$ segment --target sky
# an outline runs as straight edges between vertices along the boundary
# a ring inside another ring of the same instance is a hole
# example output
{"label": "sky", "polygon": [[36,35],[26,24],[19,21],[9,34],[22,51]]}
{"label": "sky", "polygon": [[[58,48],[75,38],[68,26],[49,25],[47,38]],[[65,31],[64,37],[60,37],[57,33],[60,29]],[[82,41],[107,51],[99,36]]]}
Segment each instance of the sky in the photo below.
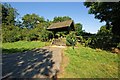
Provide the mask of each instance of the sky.
{"label": "sky", "polygon": [[9,2],[9,3],[12,7],[16,8],[19,14],[20,14],[19,17],[20,18],[24,16],[26,14],[30,14],[34,13],[45,18],[45,19],[54,20],[52,19],[56,16],[68,16],[72,18],[72,21],[73,19],[75,23],[81,23],[83,26],[83,30],[87,31],[85,32],[96,33],[98,31],[101,26],[105,25],[105,22],[101,23],[100,24],[99,20],[94,18],[94,15],[90,14],[88,14],[88,8],[86,8],[83,4],[83,2]]}

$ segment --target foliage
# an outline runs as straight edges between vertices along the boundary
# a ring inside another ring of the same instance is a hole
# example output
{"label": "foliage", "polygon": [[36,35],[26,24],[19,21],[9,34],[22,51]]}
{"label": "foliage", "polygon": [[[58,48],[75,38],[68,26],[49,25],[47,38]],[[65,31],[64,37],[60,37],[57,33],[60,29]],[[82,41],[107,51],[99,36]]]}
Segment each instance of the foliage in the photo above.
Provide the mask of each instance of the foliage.
{"label": "foliage", "polygon": [[29,29],[25,28],[21,28],[20,34],[21,36],[20,35],[20,40],[22,40],[29,41],[28,36],[30,32]]}
{"label": "foliage", "polygon": [[118,43],[117,47],[120,49],[120,43]]}
{"label": "foliage", "polygon": [[77,23],[75,25],[75,31],[77,36],[79,36],[83,34],[82,25],[83,24]]}
{"label": "foliage", "polygon": [[92,38],[87,38],[89,39],[85,41],[85,46],[89,46],[91,42],[93,45],[94,43]]}
{"label": "foliage", "polygon": [[107,29],[107,27],[105,26],[101,26],[100,30],[98,30],[97,35],[105,36],[108,35],[112,35],[111,29],[113,28]]}
{"label": "foliage", "polygon": [[53,23],[60,22],[68,20],[72,20],[71,19],[69,16],[65,16],[61,17],[59,16],[57,17],[58,16],[54,17],[53,22]]}
{"label": "foliage", "polygon": [[10,25],[12,26],[4,26],[3,24],[2,33],[2,38],[3,42],[12,42],[20,40],[20,28],[16,26]]}
{"label": "foliage", "polygon": [[38,15],[34,14],[27,14],[22,17],[24,27],[31,28],[32,28],[36,25],[34,24],[40,23],[45,21],[43,17],[39,17]]}
{"label": "foliage", "polygon": [[5,53],[9,53],[22,52],[27,50],[31,50],[35,48],[38,48],[46,46],[50,44],[49,42],[33,41],[28,42],[30,41],[17,41],[19,42],[8,43],[10,42],[4,43],[2,43],[2,49],[3,55]]}
{"label": "foliage", "polygon": [[110,35],[100,36],[102,35],[98,35],[88,38],[88,40],[86,42],[86,46],[88,46],[94,48],[98,48],[106,50],[111,50],[112,47],[117,47],[117,45],[120,41],[120,37],[118,36]]}
{"label": "foliage", "polygon": [[51,32],[46,30],[42,30],[42,31],[40,35],[40,40],[43,41],[47,41],[53,38],[53,33]]}
{"label": "foliage", "polygon": [[86,40],[82,37],[84,36],[79,36],[80,38],[81,43],[84,43],[85,41]]}
{"label": "foliage", "polygon": [[110,26],[110,30],[109,28],[108,30],[106,26],[103,26],[99,29],[101,30],[98,30],[97,34],[92,35],[91,33],[91,35],[89,34],[90,35],[82,33],[84,34],[83,37],[84,40],[86,41],[84,41],[85,43],[84,42],[85,46],[88,46],[92,48],[98,48],[106,50],[111,50],[112,47],[117,47],[117,46],[120,41],[120,36],[117,36],[112,33],[111,28]]}
{"label": "foliage", "polygon": [[68,63],[67,61],[68,65],[65,67],[65,71],[63,77],[66,78],[89,78],[87,77],[92,78],[113,78],[118,77],[118,62],[120,61],[117,54],[113,54],[110,52],[108,52],[101,50],[98,52],[97,50],[89,48],[90,47],[83,47],[83,46],[79,44],[78,47],[73,50],[71,47],[68,47],[65,52],[65,57],[66,55],[69,59]]}
{"label": "foliage", "polygon": [[76,42],[76,38],[75,33],[72,32],[66,36],[66,45],[69,46],[75,46]]}
{"label": "foliage", "polygon": [[2,5],[2,12],[1,10],[2,16],[2,23],[8,25],[15,25],[15,18],[16,18],[18,14],[16,9],[10,6],[12,5],[5,3],[3,4],[0,4],[1,5]]}
{"label": "foliage", "polygon": [[109,24],[113,25],[112,30],[112,32],[116,35],[120,35],[120,19],[119,15],[120,11],[120,5],[119,7],[120,3],[120,2],[106,2],[108,3],[104,2],[86,2],[83,4],[87,7],[89,7],[89,12],[90,14],[94,14],[95,16],[95,18],[99,19],[101,22],[104,21],[106,22],[107,28],[108,30],[110,26],[109,25]]}
{"label": "foliage", "polygon": [[86,40],[82,37],[84,36],[76,36],[77,41],[82,44],[85,43]]}
{"label": "foliage", "polygon": [[60,36],[65,37],[68,33],[68,31],[61,31],[63,32],[58,32],[55,34],[59,36],[57,37],[62,37]]}
{"label": "foliage", "polygon": [[[18,19],[17,21],[16,19],[16,23],[15,20],[16,16],[14,15],[17,13],[13,12],[16,10],[13,8],[8,4],[4,4],[2,5],[3,9],[2,11],[3,15],[2,15],[4,20],[2,22],[2,34],[3,32],[2,37],[2,41],[5,42],[13,42],[22,40],[29,41],[40,40],[44,41],[43,40],[41,36],[48,35],[44,38],[47,38],[47,42],[51,37],[52,39],[52,33],[51,33],[47,31],[44,30],[51,24],[51,21],[47,20],[46,22],[43,17],[39,17],[38,15],[34,14],[27,14],[22,17],[23,22]],[[11,9],[15,10],[13,11],[12,12],[7,9]],[[15,23],[12,23],[13,20]],[[14,18],[12,17],[13,15],[14,17]],[[8,21],[6,20],[7,18],[8,20]]]}
{"label": "foliage", "polygon": [[22,21],[21,21],[18,19],[16,19],[15,26],[22,27],[23,27]]}
{"label": "foliage", "polygon": [[27,40],[30,41],[38,40],[39,36],[38,32],[36,31],[38,30],[33,29],[31,30],[29,30],[29,34],[26,36],[28,37]]}
{"label": "foliage", "polygon": [[52,38],[53,38],[53,33],[48,31],[46,31],[46,27],[48,27],[44,25],[46,24],[42,24],[42,23],[38,25],[37,24],[35,28],[31,29],[25,28],[27,27],[21,28],[16,26],[10,25],[12,26],[3,25],[2,32],[2,37],[3,35],[2,40],[4,42],[13,42],[21,40],[30,41],[37,41],[35,40],[47,41]]}
{"label": "foliage", "polygon": [[[3,29],[2,32],[3,32],[2,37],[3,35],[2,40],[4,42],[13,42],[22,40],[29,41],[37,41],[35,40],[47,41],[53,38],[53,33],[46,30],[46,28],[53,22],[48,20],[48,18],[46,22],[45,19],[36,14],[27,14],[22,17],[22,21],[20,21],[20,20],[16,18],[17,14],[18,14],[16,9],[12,8],[11,5],[4,3],[6,4],[0,4],[2,7],[2,15],[3,13],[2,18],[3,19],[2,22]],[[59,22],[67,20],[71,20],[72,19],[68,16],[64,16],[62,17],[55,17],[53,21],[54,22]],[[60,36],[64,36],[64,34],[68,33],[66,32],[60,32],[57,34],[60,34]]]}

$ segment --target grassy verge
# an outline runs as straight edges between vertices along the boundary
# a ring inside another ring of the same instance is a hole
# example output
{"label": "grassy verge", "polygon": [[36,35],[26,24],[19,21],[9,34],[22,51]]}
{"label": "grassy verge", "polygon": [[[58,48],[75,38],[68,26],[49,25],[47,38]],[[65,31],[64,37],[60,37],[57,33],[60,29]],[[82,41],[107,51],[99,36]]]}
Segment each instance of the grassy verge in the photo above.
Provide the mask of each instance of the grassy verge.
{"label": "grassy verge", "polygon": [[2,43],[2,53],[5,53],[3,54],[8,53],[22,52],[27,50],[31,50],[31,49],[43,47],[49,45],[49,42],[33,41],[28,42],[30,41],[17,41],[19,42],[7,43]]}
{"label": "grassy verge", "polygon": [[68,78],[118,78],[118,63],[119,59],[117,54],[115,54],[108,52],[100,50],[99,51],[94,49],[92,49],[88,47],[83,47],[82,45],[78,45],[78,47],[76,47],[73,51],[72,47],[68,47],[65,51],[65,55],[69,58],[69,62],[66,68],[65,67],[65,72],[63,76],[63,77]]}

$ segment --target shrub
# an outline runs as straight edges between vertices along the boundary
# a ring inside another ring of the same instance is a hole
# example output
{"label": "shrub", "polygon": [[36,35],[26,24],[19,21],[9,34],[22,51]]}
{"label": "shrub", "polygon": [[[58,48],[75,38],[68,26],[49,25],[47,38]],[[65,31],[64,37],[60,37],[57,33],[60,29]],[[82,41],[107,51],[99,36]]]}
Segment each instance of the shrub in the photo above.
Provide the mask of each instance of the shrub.
{"label": "shrub", "polygon": [[119,44],[118,44],[120,41],[120,37],[118,36],[108,35],[104,36],[98,35],[94,35],[96,36],[93,36],[87,39],[89,40],[85,41],[85,46],[88,46],[94,48],[98,48],[106,50],[110,50],[112,47],[119,47]]}
{"label": "shrub", "polygon": [[84,36],[77,36],[77,41],[83,44],[83,42],[84,44],[86,40],[82,37]]}
{"label": "shrub", "polygon": [[92,40],[92,38],[87,38],[89,39],[85,41],[85,46],[89,46],[91,44]]}
{"label": "shrub", "polygon": [[53,33],[49,31],[43,30],[41,34],[40,35],[40,40],[43,41],[47,41],[53,38]]}
{"label": "shrub", "polygon": [[75,46],[76,42],[76,38],[75,33],[70,33],[70,34],[66,36],[66,45],[69,46]]}
{"label": "shrub", "polygon": [[56,33],[58,37],[62,37],[61,36],[63,37],[68,34],[68,31],[61,31],[63,32],[58,32]]}
{"label": "shrub", "polygon": [[12,26],[3,26],[2,31],[2,42],[14,42],[20,40],[20,28],[16,26],[10,25]]}

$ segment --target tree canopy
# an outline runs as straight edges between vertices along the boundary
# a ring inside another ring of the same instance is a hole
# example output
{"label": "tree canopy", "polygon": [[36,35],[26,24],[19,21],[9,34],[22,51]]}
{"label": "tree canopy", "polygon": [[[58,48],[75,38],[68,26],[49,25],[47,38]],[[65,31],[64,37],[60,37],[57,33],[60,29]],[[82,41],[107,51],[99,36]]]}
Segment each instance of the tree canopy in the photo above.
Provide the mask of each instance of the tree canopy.
{"label": "tree canopy", "polygon": [[22,17],[23,22],[23,26],[28,28],[32,28],[36,25],[34,24],[40,23],[45,21],[43,17],[39,17],[39,15],[33,14],[27,14]]}
{"label": "tree canopy", "polygon": [[18,14],[16,9],[12,7],[10,7],[12,6],[6,3],[4,4],[0,4],[2,7],[2,12],[1,10],[2,16],[2,23],[6,24],[7,25],[15,25],[15,18],[16,18]]}
{"label": "tree canopy", "polygon": [[82,28],[82,24],[78,23],[76,23],[75,26],[75,31],[77,36],[78,36],[82,35],[83,31]]}
{"label": "tree canopy", "polygon": [[73,19],[68,16],[65,16],[61,17],[61,16],[56,17],[58,16],[54,17],[53,21],[54,23],[59,22],[65,21],[67,20],[71,20]]}
{"label": "tree canopy", "polygon": [[89,14],[93,14],[96,16],[94,17],[98,19],[102,22],[105,21],[107,26],[107,29],[109,29],[109,25],[110,25],[114,26],[112,28],[112,32],[116,35],[120,35],[120,14],[119,16],[120,12],[120,2],[85,2],[84,4],[88,9],[89,7]]}
{"label": "tree canopy", "polygon": [[105,26],[101,26],[100,30],[98,30],[97,35],[105,36],[108,35],[112,35],[111,31],[111,27],[109,30],[105,28],[107,27]]}

